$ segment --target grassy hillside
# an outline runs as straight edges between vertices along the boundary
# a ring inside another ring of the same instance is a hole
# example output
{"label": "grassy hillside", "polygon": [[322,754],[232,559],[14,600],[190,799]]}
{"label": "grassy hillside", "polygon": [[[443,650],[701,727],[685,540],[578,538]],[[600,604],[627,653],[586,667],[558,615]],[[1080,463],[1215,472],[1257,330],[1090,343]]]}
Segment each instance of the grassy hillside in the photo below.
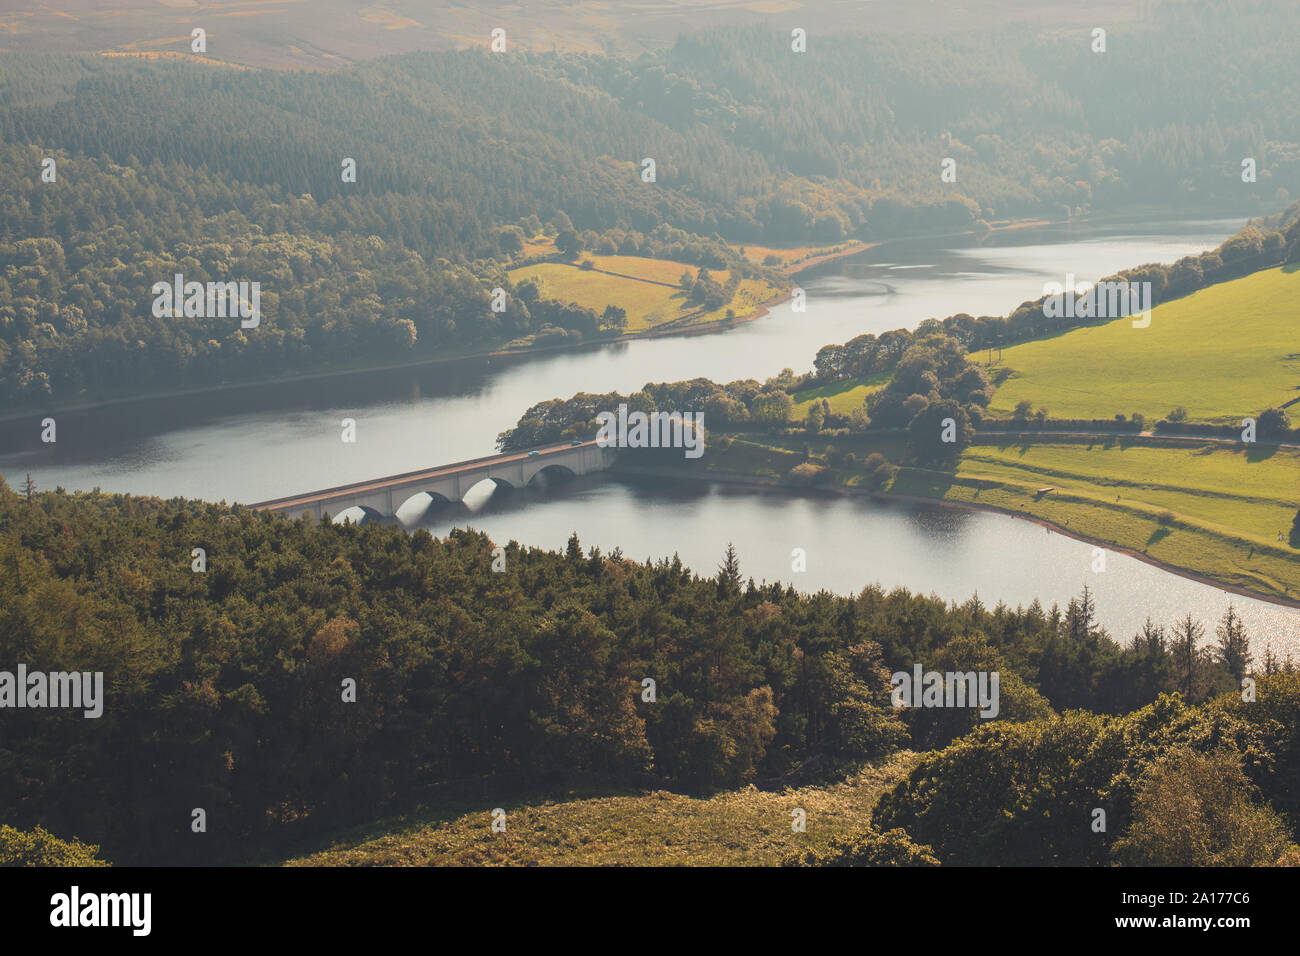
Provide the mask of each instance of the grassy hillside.
{"label": "grassy hillside", "polygon": [[[660,791],[645,794],[506,805],[506,833],[491,832],[491,805],[470,812],[426,813],[385,821],[348,833],[327,849],[285,861],[287,865],[672,865],[776,865],[787,855],[807,849],[824,849],[831,840],[865,830],[880,794],[906,775],[917,755],[905,751],[878,766],[862,770],[839,785],[768,792],[750,788],[702,799]],[[801,807],[807,814],[807,832],[793,833],[791,810]]]}
{"label": "grassy hillside", "polygon": [[1300,452],[1292,449],[1249,453],[1237,446],[1209,443],[1187,447],[1145,447],[1119,441],[1101,441],[1087,444],[978,445],[968,450],[961,458],[960,472],[1075,489],[1092,488],[1125,501],[1140,500],[1154,507],[1165,508],[1254,538],[1263,543],[1275,543],[1278,530],[1289,530],[1300,485]]}
{"label": "grassy hillside", "polygon": [[1015,371],[999,386],[989,408],[996,414],[1008,414],[1024,399],[1060,418],[1103,418],[1139,412],[1151,419],[1162,417],[1176,406],[1185,406],[1191,420],[1234,424],[1267,408],[1300,397],[1300,326],[1296,304],[1300,299],[1300,269],[1291,266],[1272,269],[1205,289],[1154,309],[1149,328],[1137,328],[1126,318],[1011,347],[1003,353],[1002,365]]}
{"label": "grassy hillside", "polygon": [[[1194,446],[1186,449],[1137,447],[1111,440],[1084,445],[1038,444],[1011,447],[976,445],[963,454],[955,473],[903,468],[888,490],[1021,512],[1053,522],[1085,536],[1137,552],[1164,564],[1265,595],[1300,599],[1300,566],[1296,549],[1276,535],[1289,533],[1300,479],[1300,453],[1286,448],[1258,461],[1230,446]],[[1047,485],[1057,490],[1040,496],[1039,489]]]}
{"label": "grassy hillside", "polygon": [[[550,261],[523,266],[509,271],[510,280],[516,284],[532,279],[537,282],[544,297],[591,308],[600,314],[608,304],[623,308],[627,314],[626,332],[638,332],[672,323],[687,325],[709,322],[724,318],[729,307],[739,319],[755,314],[763,303],[777,297],[781,290],[767,282],[755,279],[742,279],[730,304],[719,309],[707,310],[691,300],[677,283],[684,272],[697,277],[700,267],[676,261],[619,255],[588,255],[592,268],[584,269],[567,262]],[[729,278],[728,270],[714,270],[710,273],[721,284]]]}
{"label": "grassy hillside", "polygon": [[799,420],[805,417],[814,401],[827,400],[833,412],[847,414],[863,407],[866,397],[886,384],[892,376],[892,371],[885,371],[809,389],[794,392],[792,396],[795,403],[791,413],[791,419]]}
{"label": "grassy hillside", "polygon": [[781,247],[747,244],[733,244],[732,248],[756,264],[763,265],[774,265],[789,269],[807,261],[831,254],[840,254],[867,250],[874,244],[853,241],[828,247],[811,247],[807,246]]}

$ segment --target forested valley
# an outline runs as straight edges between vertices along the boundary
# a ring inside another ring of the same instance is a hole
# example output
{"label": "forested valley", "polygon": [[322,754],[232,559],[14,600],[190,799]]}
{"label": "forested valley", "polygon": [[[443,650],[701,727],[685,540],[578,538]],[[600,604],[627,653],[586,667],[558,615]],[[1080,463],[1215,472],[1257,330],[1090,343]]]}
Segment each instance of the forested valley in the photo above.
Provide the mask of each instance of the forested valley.
{"label": "forested valley", "polygon": [[[618,332],[590,310],[518,296],[503,271],[528,239],[547,226],[625,251],[741,269],[736,243],[799,244],[985,227],[990,221],[1100,214],[1170,204],[1256,203],[1261,212],[1297,189],[1300,73],[1293,34],[1271,30],[1276,5],[1207,5],[1197,12],[1163,10],[1115,39],[1104,61],[1077,39],[1013,28],[970,37],[816,36],[817,57],[791,56],[788,37],[754,29],[695,34],[635,59],[579,54],[422,53],[376,59],[326,73],[231,69],[198,64],[10,53],[0,59],[0,399],[17,407],[233,382],[336,365],[435,359],[554,329],[547,341],[576,341]],[[224,319],[152,315],[150,286],[179,273],[193,281],[244,279],[263,283],[263,322],[248,331]],[[1208,49],[1215,81],[1187,98],[1178,65]],[[1267,105],[1250,96],[1252,76],[1263,70],[1284,93]],[[1260,177],[1243,194],[1241,158],[1254,158]],[[510,294],[504,313],[489,306],[495,287]],[[956,163],[955,182],[939,178],[943,159]],[[46,157],[56,161],[57,181],[41,178]],[[653,183],[640,177],[646,157],[657,164]],[[355,183],[340,175],[346,158],[356,162]]]}

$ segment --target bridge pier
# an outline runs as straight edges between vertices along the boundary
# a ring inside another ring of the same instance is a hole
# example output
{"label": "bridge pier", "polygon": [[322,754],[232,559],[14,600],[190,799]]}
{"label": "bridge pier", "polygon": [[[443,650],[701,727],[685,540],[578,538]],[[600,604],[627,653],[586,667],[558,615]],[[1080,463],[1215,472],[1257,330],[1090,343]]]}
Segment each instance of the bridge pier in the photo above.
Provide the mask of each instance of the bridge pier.
{"label": "bridge pier", "polygon": [[360,482],[254,504],[253,508],[286,513],[296,517],[306,512],[318,521],[325,512],[333,516],[351,507],[363,507],[386,517],[394,516],[399,507],[413,496],[422,493],[454,503],[462,502],[465,494],[486,478],[516,490],[523,490],[539,474],[549,468],[560,468],[575,476],[606,470],[618,455],[615,449],[598,447],[594,441],[589,441],[471,460],[417,472]]}

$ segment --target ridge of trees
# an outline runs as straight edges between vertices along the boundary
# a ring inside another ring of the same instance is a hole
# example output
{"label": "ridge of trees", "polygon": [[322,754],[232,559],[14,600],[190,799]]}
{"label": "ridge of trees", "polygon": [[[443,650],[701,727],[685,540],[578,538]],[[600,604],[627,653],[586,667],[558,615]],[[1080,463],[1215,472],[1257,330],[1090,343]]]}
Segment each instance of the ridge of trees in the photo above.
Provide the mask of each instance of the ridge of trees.
{"label": "ridge of trees", "polygon": [[[1197,11],[1159,11],[1102,58],[1080,44],[1014,27],[993,37],[819,37],[816,57],[789,55],[788,38],[751,28],[702,33],[635,60],[587,54],[494,55],[475,51],[385,57],[329,73],[215,69],[195,64],[12,53],[0,63],[0,400],[15,405],[233,381],[332,363],[394,361],[521,340],[568,341],[601,332],[601,317],[557,303],[489,309],[491,288],[513,290],[502,274],[529,216],[617,248],[662,245],[643,240],[665,227],[689,235],[681,251],[729,242],[818,243],[937,229],[969,229],[991,219],[1115,210],[1133,202],[1244,200],[1267,210],[1300,181],[1300,154],[1291,140],[1300,88],[1294,32],[1275,29],[1294,9],[1264,2],[1230,13],[1216,3]],[[255,333],[206,320],[152,317],[148,287],[179,272],[194,280],[242,278],[264,282],[265,322]],[[1284,250],[1269,233],[1148,275],[1162,300],[1295,251],[1294,229]],[[1005,322],[953,316],[946,331],[973,349],[1043,332],[1041,311],[1023,306]],[[1216,73],[1191,113],[1184,88],[1191,49],[1201,70]],[[1260,180],[1243,196],[1237,166],[1244,155],[1258,159]],[[1252,92],[1258,74],[1278,87],[1267,108]],[[58,160],[59,181],[43,184],[38,174],[43,157]],[[957,183],[938,180],[941,156],[959,163]],[[357,182],[341,182],[342,158],[358,161]],[[657,181],[642,183],[637,164],[655,158]],[[1135,101],[1125,85],[1138,77],[1145,96]],[[1263,74],[1242,72],[1242,63],[1268,64]]]}
{"label": "ridge of trees", "polygon": [[[1179,644],[1202,625],[1151,626],[1124,648],[1097,627],[1088,593],[1063,610],[963,604],[872,586],[849,598],[742,580],[742,557],[733,555],[712,578],[693,573],[676,558],[641,562],[582,548],[575,535],[562,552],[505,545],[506,572],[493,573],[493,542],[471,530],[440,539],[392,526],[318,523],[192,501],[40,491],[26,499],[0,483],[0,660],[44,670],[104,672],[106,701],[102,718],[64,710],[11,709],[0,751],[0,819],[23,831],[36,827],[94,842],[112,862],[226,862],[410,805],[433,785],[470,778],[494,779],[497,787],[591,772],[618,786],[646,781],[695,791],[777,779],[812,760],[833,769],[882,758],[901,746],[942,747],[980,723],[972,711],[892,708],[888,674],[921,661],[928,667],[1000,670],[1003,721],[1040,720],[1065,707],[1120,714],[1176,690],[1198,701],[1233,686],[1250,647],[1234,636],[1231,655]],[[195,842],[189,830],[191,807],[206,809],[210,839]],[[207,571],[190,568],[195,546],[206,549]],[[356,680],[356,703],[342,702],[345,678]],[[642,701],[644,678],[656,681],[656,703]],[[1269,654],[1264,671],[1287,670]]]}

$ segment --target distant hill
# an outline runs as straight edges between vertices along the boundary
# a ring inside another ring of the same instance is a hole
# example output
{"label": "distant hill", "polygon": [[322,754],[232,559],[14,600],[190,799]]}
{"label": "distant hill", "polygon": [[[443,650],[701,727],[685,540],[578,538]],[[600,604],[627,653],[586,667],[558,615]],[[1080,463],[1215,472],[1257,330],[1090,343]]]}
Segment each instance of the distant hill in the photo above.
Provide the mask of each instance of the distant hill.
{"label": "distant hill", "polygon": [[[486,45],[492,28],[506,28],[509,43],[517,50],[637,53],[670,45],[680,33],[706,28],[760,25],[787,32],[798,25],[815,36],[829,36],[864,25],[860,0],[822,0],[806,5],[746,0],[720,3],[715,0],[649,0],[633,4],[587,2],[519,3],[485,0],[469,4],[440,0],[231,0],[202,6],[189,0],[121,0],[107,7],[92,0],[17,0],[0,13],[0,52],[14,50],[103,53],[107,55],[155,57],[188,51],[191,27],[205,27],[210,37],[209,55],[218,60],[259,67],[334,69],[356,60],[388,54]],[[1057,27],[1090,26],[1097,12],[1063,0],[982,0],[978,5],[949,7],[937,18],[913,0],[874,0],[870,5],[871,31],[965,31],[1016,22],[1048,22]],[[1129,24],[1144,14],[1140,4],[1116,3],[1104,11],[1108,23]],[[1164,0],[1181,6],[1187,0]]]}
{"label": "distant hill", "polygon": [[[641,56],[476,48],[374,58],[329,71],[233,69],[221,62],[219,29],[204,55],[186,53],[185,30],[164,33],[175,46],[110,50],[169,54],[161,58],[29,52],[0,54],[0,401],[23,407],[89,401],[329,368],[384,365],[484,351],[561,329],[567,340],[606,334],[597,315],[520,305],[507,276],[523,236],[572,230],[593,250],[737,270],[726,247],[826,246],[854,239],[981,230],[996,220],[1054,219],[1147,209],[1185,217],[1197,209],[1268,215],[1300,192],[1300,7],[1277,3],[1158,5],[1149,20],[1115,20],[1106,53],[1094,53],[1082,28],[1016,20],[1023,8],[1007,0],[1014,22],[975,33],[811,31],[807,53],[792,52],[788,25],[775,14],[745,26],[687,32]],[[197,315],[164,322],[151,314],[151,286],[178,273],[204,282],[228,278],[260,282],[265,320],[252,332]],[[414,16],[399,4],[360,11],[398,36]],[[245,28],[265,10],[232,6],[206,12]],[[75,7],[65,29],[84,30],[95,14]],[[505,313],[489,307],[495,287],[512,295]],[[19,34],[41,13],[0,21]],[[1255,161],[1256,181],[1241,180],[1242,157]],[[46,158],[59,166],[56,183],[40,177]],[[953,160],[956,181],[940,178],[944,160]]]}

